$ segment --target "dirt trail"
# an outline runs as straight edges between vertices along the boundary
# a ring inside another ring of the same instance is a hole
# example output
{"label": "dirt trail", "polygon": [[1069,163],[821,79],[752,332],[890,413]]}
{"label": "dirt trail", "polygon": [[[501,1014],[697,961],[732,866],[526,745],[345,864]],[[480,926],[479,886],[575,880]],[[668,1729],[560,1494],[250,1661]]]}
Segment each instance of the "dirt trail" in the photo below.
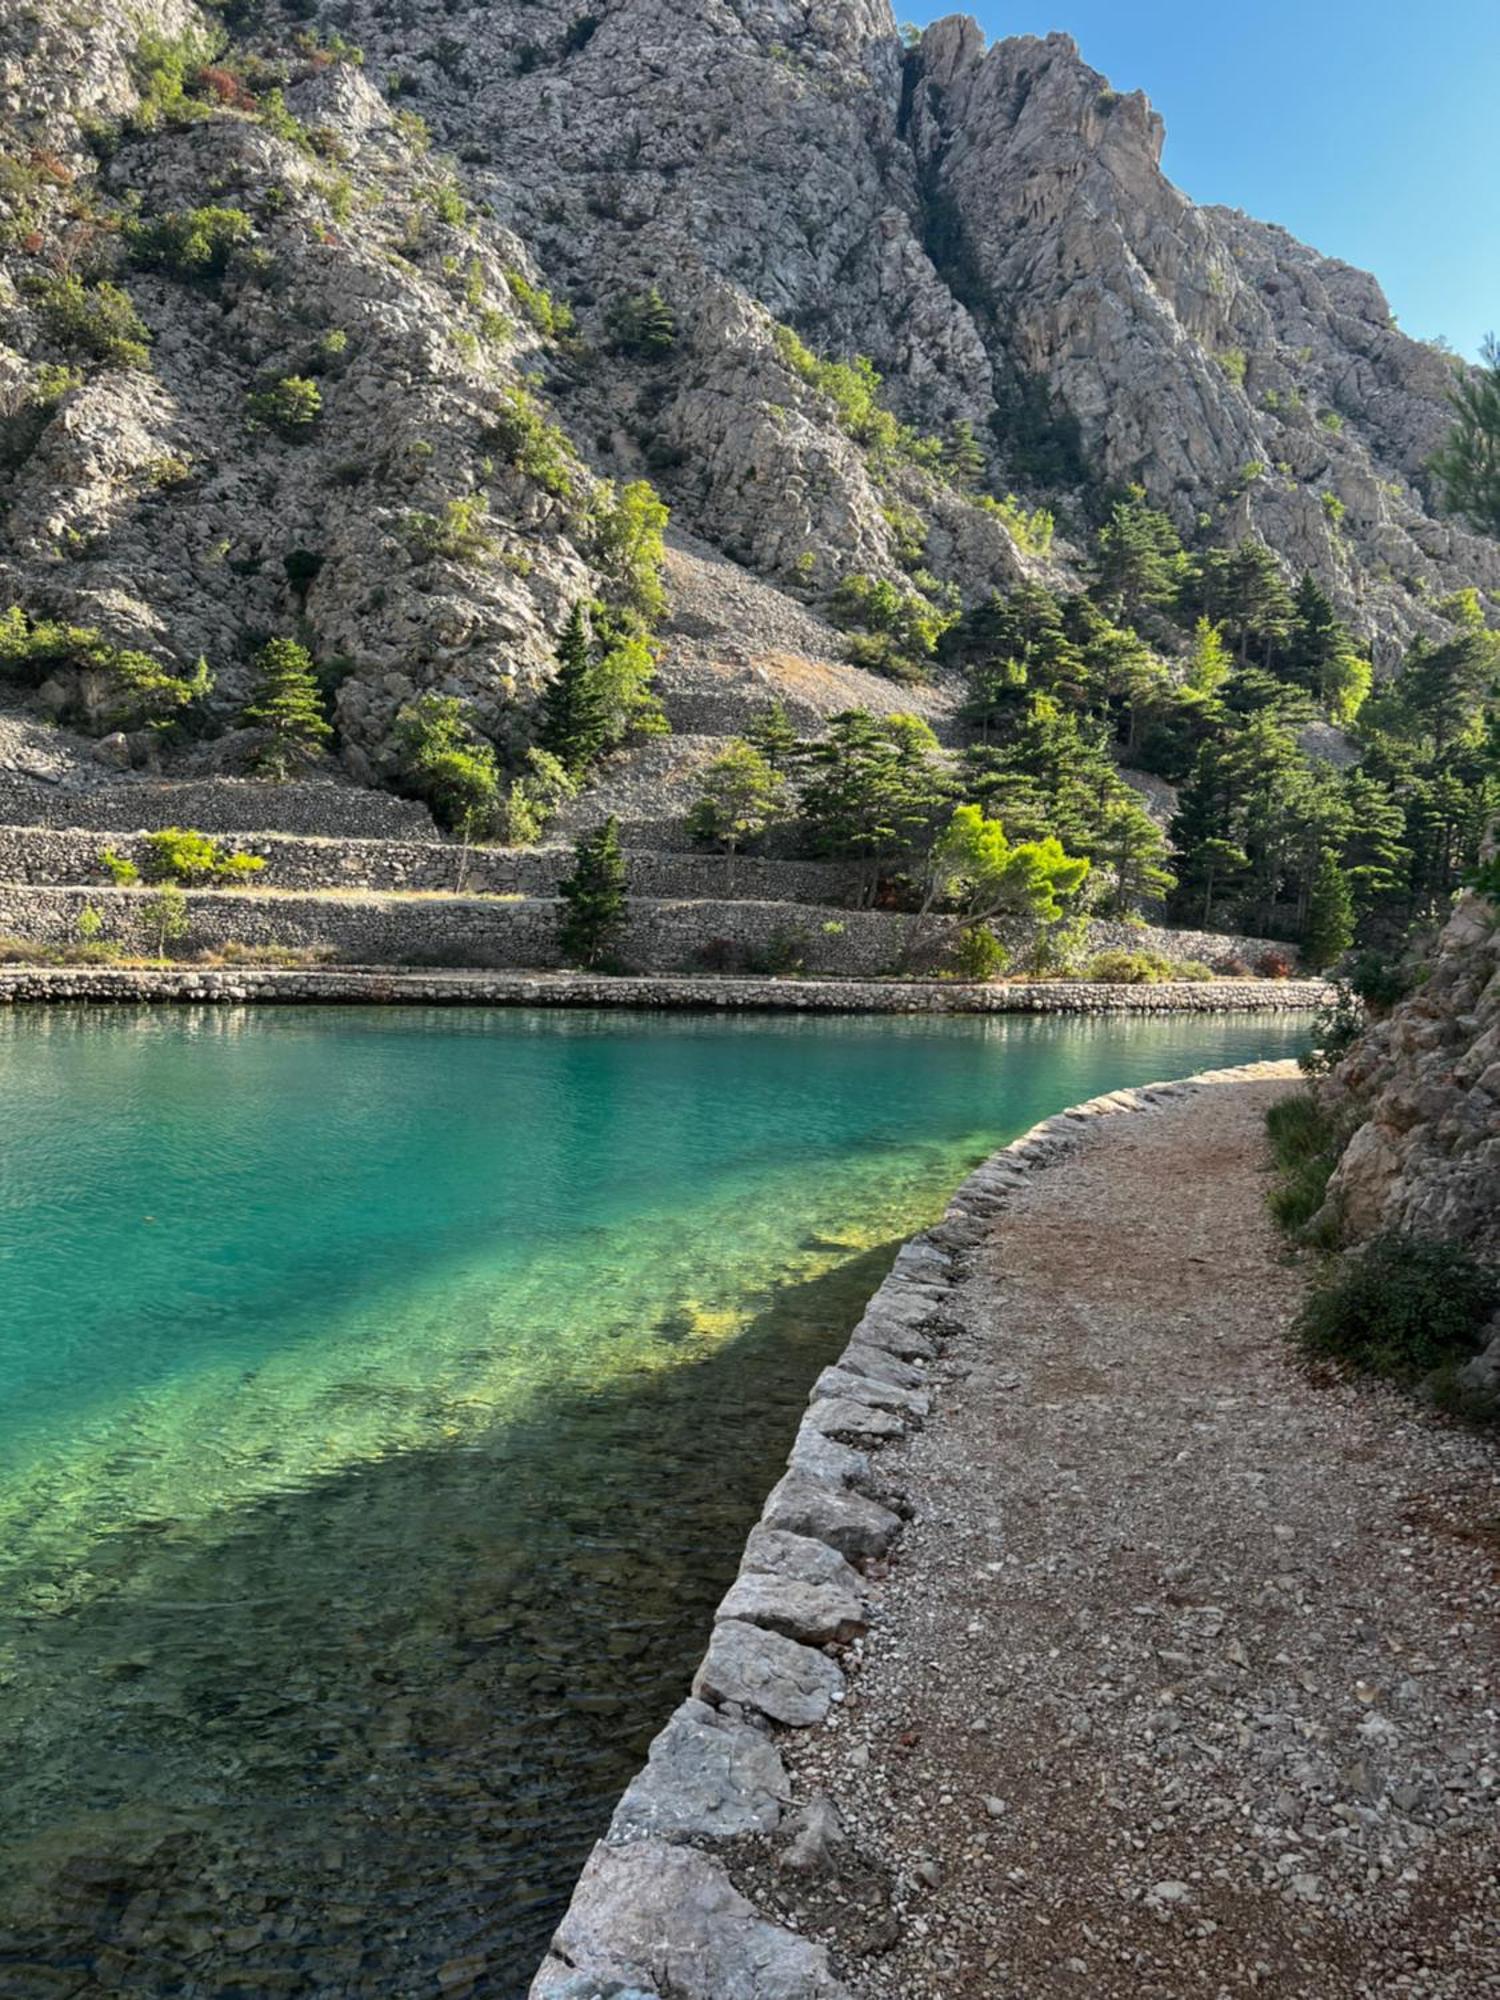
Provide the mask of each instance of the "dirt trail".
{"label": "dirt trail", "polygon": [[1219,1084],[1154,1110],[1097,1121],[1080,1152],[1021,1191],[973,1262],[929,1425],[884,1461],[917,1507],[837,1725],[795,1734],[784,1746],[799,1797],[826,1791],[849,1832],[839,1873],[812,1881],[758,1868],[761,1906],[825,1941],[858,2000],[1276,1995],[1291,2000],[1403,1995],[1473,2000],[1500,1990],[1500,1467],[1490,1445],[1381,1391],[1312,1384],[1289,1359],[1281,1337],[1305,1284],[1264,1215],[1263,1112],[1286,1082]]}

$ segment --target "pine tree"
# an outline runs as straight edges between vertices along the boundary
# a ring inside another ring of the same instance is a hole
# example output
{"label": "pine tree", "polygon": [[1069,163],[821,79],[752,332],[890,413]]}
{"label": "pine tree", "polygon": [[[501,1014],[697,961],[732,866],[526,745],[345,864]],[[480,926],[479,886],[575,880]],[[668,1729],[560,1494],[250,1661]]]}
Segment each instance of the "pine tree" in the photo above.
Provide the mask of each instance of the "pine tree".
{"label": "pine tree", "polygon": [[1261,539],[1247,536],[1233,552],[1222,582],[1226,594],[1221,615],[1231,637],[1236,641],[1239,661],[1246,663],[1252,642],[1262,651],[1262,664],[1267,667],[1290,635],[1295,609],[1275,555]]}
{"label": "pine tree", "polygon": [[1173,602],[1188,567],[1179,537],[1168,516],[1147,506],[1143,489],[1132,486],[1125,498],[1114,505],[1108,521],[1096,537],[1097,570],[1094,593],[1117,621],[1135,624],[1146,611]]}
{"label": "pine tree", "polygon": [[801,742],[782,702],[778,700],[757,712],[745,730],[745,740],[762,755],[773,771],[785,777],[794,767],[801,751]]}
{"label": "pine tree", "polygon": [[1193,641],[1185,673],[1185,685],[1199,695],[1213,695],[1231,671],[1231,658],[1224,641],[1221,628],[1204,616],[1199,616],[1195,624]]}
{"label": "pine tree", "polygon": [[297,766],[317,758],[334,733],[323,712],[321,694],[312,660],[305,647],[287,638],[272,638],[256,657],[254,693],[241,718],[246,724],[263,729],[267,734],[256,760],[260,769],[278,778],[286,778]]}
{"label": "pine tree", "polygon": [[616,351],[648,359],[657,359],[669,352],[676,342],[677,334],[675,314],[654,282],[645,292],[629,295],[617,302],[608,315],[608,324]]}
{"label": "pine tree", "polygon": [[582,603],[574,604],[557,650],[558,669],[544,694],[538,739],[542,748],[553,754],[571,775],[585,770],[600,755],[608,739],[608,722],[595,668],[595,654]]}
{"label": "pine tree", "polygon": [[1412,856],[1406,841],[1405,812],[1385,786],[1356,769],[1344,779],[1344,794],[1349,816],[1349,830],[1341,857],[1359,918],[1384,905],[1398,907],[1407,894]]}
{"label": "pine tree", "polygon": [[1459,367],[1449,399],[1456,415],[1453,429],[1431,462],[1442,487],[1446,504],[1481,532],[1500,536],[1500,342],[1492,334],[1484,341],[1482,367]]}
{"label": "pine tree", "polygon": [[626,916],[626,868],[618,837],[618,820],[611,815],[602,826],[579,840],[574,848],[574,869],[559,886],[558,896],[565,907],[558,935],[564,961],[590,969],[600,962],[618,941]]}
{"label": "pine tree", "polygon": [[1355,929],[1353,900],[1348,879],[1332,850],[1324,848],[1313,878],[1302,936],[1302,955],[1311,970],[1322,970],[1339,958],[1352,944]]}

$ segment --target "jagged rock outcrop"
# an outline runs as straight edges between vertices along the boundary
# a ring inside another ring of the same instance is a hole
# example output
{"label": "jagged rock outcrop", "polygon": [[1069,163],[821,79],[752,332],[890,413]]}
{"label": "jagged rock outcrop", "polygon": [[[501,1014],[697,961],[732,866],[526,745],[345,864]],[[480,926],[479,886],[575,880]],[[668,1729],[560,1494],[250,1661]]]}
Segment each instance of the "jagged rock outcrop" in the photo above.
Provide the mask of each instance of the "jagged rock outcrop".
{"label": "jagged rock outcrop", "polygon": [[[1160,174],[1161,123],[1142,97],[1115,95],[1063,35],[985,43],[971,20],[942,20],[905,48],[885,0],[504,0],[462,11],[446,0],[229,7],[42,0],[0,23],[0,117],[15,167],[0,191],[0,447],[7,469],[0,527],[0,592],[182,665],[209,658],[220,724],[235,715],[259,640],[294,628],[344,672],[337,705],[345,764],[362,781],[391,775],[391,723],[415,692],[459,694],[504,751],[522,749],[568,605],[612,589],[611,484],[649,475],[685,529],[748,571],[815,607],[849,570],[904,581],[915,563],[969,600],[1031,574],[1066,583],[1077,552],[1063,536],[1047,558],[918,452],[872,448],[789,358],[778,321],[822,354],[872,356],[890,409],[921,434],[972,425],[991,485],[1035,505],[1108,480],[1138,479],[1188,527],[1263,534],[1293,568],[1313,567],[1385,664],[1444,592],[1469,583],[1500,592],[1500,548],[1433,514],[1423,467],[1446,422],[1447,360],[1396,331],[1376,282],[1236,213],[1195,207]],[[241,210],[246,231],[215,268],[183,269],[130,251],[132,226],[209,202]],[[144,324],[144,364],[78,341],[54,295],[68,276],[119,284]],[[141,55],[142,37],[208,36],[227,20],[235,84],[166,102]],[[651,282],[668,293],[679,331],[671,352],[649,362],[614,350],[610,308]],[[315,421],[256,420],[256,395],[288,375],[318,387]],[[1068,445],[1038,472],[1037,425]],[[439,532],[457,502],[474,532]]]}
{"label": "jagged rock outcrop", "polygon": [[[1478,894],[1465,895],[1444,928],[1426,981],[1384,1020],[1371,1027],[1323,1086],[1324,1100],[1342,1126],[1354,1128],[1328,1187],[1328,1201],[1345,1239],[1356,1243],[1387,1230],[1460,1245],[1487,1264],[1500,1268],[1500,910]],[[1465,1372],[1472,1386],[1500,1394],[1500,1328],[1497,1323],[1489,1350]]]}
{"label": "jagged rock outcrop", "polygon": [[1324,1086],[1325,1099],[1344,1122],[1359,1120],[1328,1189],[1348,1234],[1356,1240],[1389,1228],[1458,1243],[1500,1266],[1500,917],[1491,903],[1473,893],[1464,897],[1444,928],[1428,979],[1384,1020],[1371,1027]]}

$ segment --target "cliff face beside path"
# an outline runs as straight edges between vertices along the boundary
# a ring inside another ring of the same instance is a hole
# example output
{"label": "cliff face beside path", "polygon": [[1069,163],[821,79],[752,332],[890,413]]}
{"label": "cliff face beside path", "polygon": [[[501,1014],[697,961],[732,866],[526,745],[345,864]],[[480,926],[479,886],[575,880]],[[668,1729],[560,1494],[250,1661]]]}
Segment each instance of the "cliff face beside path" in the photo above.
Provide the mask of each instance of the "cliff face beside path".
{"label": "cliff face beside path", "polygon": [[[76,620],[184,668],[209,658],[221,725],[244,699],[250,657],[267,633],[298,629],[318,658],[338,661],[342,757],[356,778],[390,776],[395,713],[426,688],[461,696],[501,748],[523,747],[569,603],[622,588],[621,486],[649,476],[698,548],[786,594],[807,654],[839,658],[843,643],[817,616],[844,572],[905,582],[912,513],[921,516],[927,570],[969,602],[1031,574],[1066,586],[1079,561],[1065,531],[1045,554],[978,494],[1052,504],[1134,479],[1188,531],[1206,519],[1224,541],[1258,530],[1292,570],[1313,569],[1386,665],[1447,590],[1500,587],[1500,550],[1436,514],[1424,465],[1447,425],[1448,360],[1397,331],[1376,281],[1235,212],[1194,207],[1161,174],[1162,123],[1141,95],[1117,96],[1063,35],[985,43],[971,20],[948,18],[905,47],[885,0],[343,0],[339,5],[38,0],[0,23],[0,457],[0,589],[34,613]],[[969,486],[863,442],[802,368],[779,323],[821,355],[869,354],[892,415],[924,437],[971,426],[982,470]],[[654,359],[619,344],[618,305],[656,284],[669,296],[678,338]],[[235,239],[207,249],[162,236],[162,221],[206,204],[239,212]],[[316,420],[267,414],[264,395],[289,378],[317,386]],[[777,657],[745,633],[758,698],[779,687]],[[112,334],[99,285],[116,286],[141,328]],[[877,699],[885,684],[841,668],[840,700]],[[175,90],[152,50],[195,50]],[[666,696],[692,647],[669,637]]]}

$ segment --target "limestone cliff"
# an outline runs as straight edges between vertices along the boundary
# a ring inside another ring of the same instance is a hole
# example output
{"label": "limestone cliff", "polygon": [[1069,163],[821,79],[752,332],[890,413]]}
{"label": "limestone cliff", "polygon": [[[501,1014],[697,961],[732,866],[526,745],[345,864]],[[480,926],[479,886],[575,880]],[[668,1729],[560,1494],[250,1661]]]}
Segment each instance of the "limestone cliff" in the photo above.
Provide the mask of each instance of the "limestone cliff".
{"label": "limestone cliff", "polygon": [[[619,585],[613,496],[627,480],[654,480],[697,560],[737,567],[796,602],[744,637],[759,696],[777,686],[776,631],[811,631],[802,657],[839,659],[841,640],[815,617],[841,574],[922,575],[970,600],[1030,573],[1067,583],[1089,495],[1135,478],[1188,529],[1229,537],[1257,528],[1293,569],[1314,568],[1382,662],[1432,621],[1428,602],[1465,583],[1500,593],[1500,548],[1435,515],[1423,464],[1446,425],[1447,360],[1397,332],[1376,282],[1238,214],[1193,206],[1160,173],[1161,123],[1141,96],[1116,96],[1063,35],[985,45],[972,21],[943,20],[906,48],[885,0],[352,0],[196,7],[190,0],[39,0],[0,21],[0,113],[8,162],[0,186],[0,592],[183,666],[212,662],[218,724],[232,722],[258,642],[293,628],[338,669],[342,757],[357,778],[389,774],[394,714],[424,688],[460,694],[503,750],[520,748],[569,603]],[[876,450],[797,362],[779,322],[820,355],[869,354],[907,441]],[[620,300],[656,284],[671,303],[678,338],[655,359],[622,352],[611,331]],[[243,231],[195,263],[172,222],[204,203],[240,214]],[[920,441],[971,426],[984,464],[978,484],[947,478]],[[1063,531],[1046,554],[980,494],[1055,508]],[[141,325],[134,355],[101,327],[100,285],[120,288]],[[316,413],[277,418],[267,394],[287,378],[316,386]],[[186,101],[151,59],[161,44],[194,49]],[[840,667],[843,702],[880,686]]]}
{"label": "limestone cliff", "polygon": [[[1357,1243],[1385,1230],[1458,1244],[1485,1262],[1500,1267],[1500,914],[1492,902],[1472,893],[1463,898],[1446,924],[1425,981],[1383,1021],[1371,1027],[1322,1087],[1325,1100],[1338,1119],[1354,1130],[1328,1187],[1345,1239]],[[1475,1385],[1500,1390],[1500,1330],[1486,1355],[1470,1372]]]}

